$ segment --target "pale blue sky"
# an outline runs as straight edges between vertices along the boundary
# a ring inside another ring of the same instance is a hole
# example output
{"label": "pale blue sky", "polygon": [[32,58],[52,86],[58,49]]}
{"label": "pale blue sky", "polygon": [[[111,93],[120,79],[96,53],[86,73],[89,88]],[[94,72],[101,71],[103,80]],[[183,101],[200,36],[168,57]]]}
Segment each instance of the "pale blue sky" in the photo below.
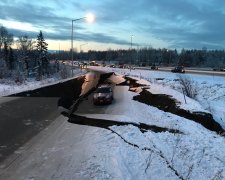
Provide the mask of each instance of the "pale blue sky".
{"label": "pale blue sky", "polygon": [[70,0],[65,1],[59,0],[40,0],[36,1],[26,0],[6,0],[0,3],[1,10],[0,17],[0,23],[16,36],[26,34],[34,38],[36,37],[38,31],[42,30],[49,44],[49,49],[56,49],[60,46],[61,49],[70,49],[71,27],[71,19],[84,17],[87,13],[92,12],[96,17],[95,22],[90,24],[83,21],[76,21],[74,30],[75,36],[74,43],[78,50],[80,45],[87,42],[88,44],[81,48],[86,50],[91,49],[105,49],[130,48],[130,36],[134,34],[133,41],[135,47],[150,46],[157,48],[199,48],[206,47],[209,49],[223,49],[225,46],[225,1],[221,0],[135,0],[84,0],[80,1]]}

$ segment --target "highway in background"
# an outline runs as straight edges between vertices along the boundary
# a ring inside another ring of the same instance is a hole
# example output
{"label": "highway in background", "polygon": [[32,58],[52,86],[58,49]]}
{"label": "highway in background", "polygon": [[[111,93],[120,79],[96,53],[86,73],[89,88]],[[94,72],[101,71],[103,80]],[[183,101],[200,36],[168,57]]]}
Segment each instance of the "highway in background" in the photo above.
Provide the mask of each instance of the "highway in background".
{"label": "highway in background", "polygon": [[[185,68],[185,73],[188,74],[196,74],[205,75],[220,76],[225,76],[225,72],[221,71],[213,71],[212,69],[208,68]],[[171,72],[171,70],[175,67],[158,67],[160,68],[156,71],[159,71]],[[135,69],[146,70],[151,70],[151,67],[135,67]],[[156,70],[153,70],[151,71],[155,71]]]}

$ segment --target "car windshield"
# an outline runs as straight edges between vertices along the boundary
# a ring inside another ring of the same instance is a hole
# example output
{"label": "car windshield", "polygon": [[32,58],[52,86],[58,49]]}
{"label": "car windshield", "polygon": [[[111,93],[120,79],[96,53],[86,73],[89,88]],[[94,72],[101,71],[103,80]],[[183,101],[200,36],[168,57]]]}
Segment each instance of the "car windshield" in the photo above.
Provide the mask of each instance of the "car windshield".
{"label": "car windshield", "polygon": [[110,93],[110,88],[98,88],[95,93]]}

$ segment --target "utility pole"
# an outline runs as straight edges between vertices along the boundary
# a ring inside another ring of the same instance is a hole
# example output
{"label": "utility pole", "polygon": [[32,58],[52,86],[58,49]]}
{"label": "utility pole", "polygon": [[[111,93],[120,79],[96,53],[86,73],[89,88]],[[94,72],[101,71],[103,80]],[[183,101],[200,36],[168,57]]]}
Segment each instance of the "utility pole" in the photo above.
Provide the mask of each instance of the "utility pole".
{"label": "utility pole", "polygon": [[131,54],[130,67],[130,72],[131,70],[131,66],[133,58],[132,48],[133,42],[132,43],[133,39],[133,36],[135,35],[131,35]]}

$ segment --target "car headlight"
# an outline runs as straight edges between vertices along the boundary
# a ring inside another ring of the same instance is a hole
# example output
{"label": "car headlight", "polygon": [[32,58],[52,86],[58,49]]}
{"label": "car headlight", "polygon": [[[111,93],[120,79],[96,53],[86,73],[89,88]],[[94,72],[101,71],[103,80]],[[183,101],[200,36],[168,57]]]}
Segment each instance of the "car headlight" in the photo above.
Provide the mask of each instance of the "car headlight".
{"label": "car headlight", "polygon": [[106,95],[106,98],[109,99],[110,97],[110,95]]}
{"label": "car headlight", "polygon": [[97,94],[93,94],[95,95],[92,97],[97,98]]}

